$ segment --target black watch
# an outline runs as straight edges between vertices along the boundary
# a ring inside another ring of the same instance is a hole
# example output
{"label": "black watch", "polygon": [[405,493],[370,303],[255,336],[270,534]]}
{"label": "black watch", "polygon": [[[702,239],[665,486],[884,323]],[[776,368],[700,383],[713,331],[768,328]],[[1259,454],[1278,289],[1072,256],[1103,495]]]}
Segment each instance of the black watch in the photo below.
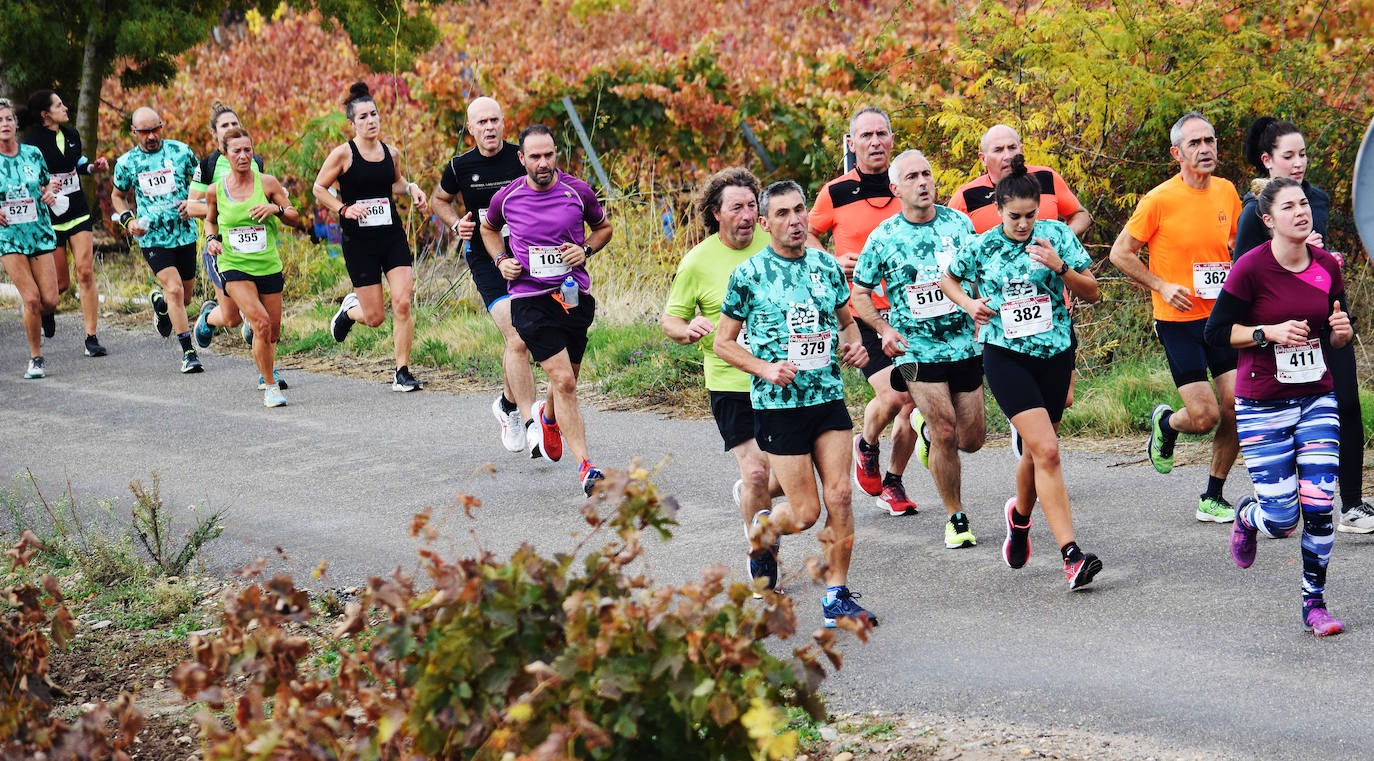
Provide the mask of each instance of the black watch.
{"label": "black watch", "polygon": [[583,244],[582,248],[584,249],[584,258],[590,258],[594,254],[594,250],[588,245]]}
{"label": "black watch", "polygon": [[1252,338],[1259,348],[1264,348],[1270,345],[1271,342],[1266,339],[1263,326],[1257,326],[1252,333]]}
{"label": "black watch", "polygon": [[1057,272],[1058,275],[1062,277],[1063,275],[1067,273],[1070,268],[1068,261],[1063,261],[1061,267]]}

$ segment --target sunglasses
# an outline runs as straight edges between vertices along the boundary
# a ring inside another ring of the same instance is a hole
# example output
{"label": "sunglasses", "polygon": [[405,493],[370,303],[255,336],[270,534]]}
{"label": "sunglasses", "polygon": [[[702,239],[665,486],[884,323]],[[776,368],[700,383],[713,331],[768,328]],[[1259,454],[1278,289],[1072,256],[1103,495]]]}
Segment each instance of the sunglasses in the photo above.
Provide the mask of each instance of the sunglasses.
{"label": "sunglasses", "polygon": [[132,132],[136,134],[153,134],[158,132],[163,128],[163,123],[159,123],[159,124],[147,129],[131,128]]}

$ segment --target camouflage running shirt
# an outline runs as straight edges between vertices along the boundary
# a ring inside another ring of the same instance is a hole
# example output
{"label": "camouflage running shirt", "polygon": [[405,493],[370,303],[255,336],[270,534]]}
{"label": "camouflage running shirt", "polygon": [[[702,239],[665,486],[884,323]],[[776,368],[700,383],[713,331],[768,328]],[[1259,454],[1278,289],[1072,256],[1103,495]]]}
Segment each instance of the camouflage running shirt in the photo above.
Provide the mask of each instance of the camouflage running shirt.
{"label": "camouflage running shirt", "polygon": [[117,159],[113,175],[114,186],[123,192],[135,188],[135,212],[137,217],[148,223],[148,232],[139,239],[140,246],[147,248],[171,248],[196,243],[196,227],[194,219],[181,219],[177,204],[187,199],[190,184],[197,170],[197,160],[189,148],[183,143],[173,140],[163,140],[157,152],[149,153],[137,146]]}
{"label": "camouflage running shirt", "polygon": [[56,246],[56,239],[51,223],[50,209],[41,199],[43,187],[51,180],[41,151],[32,145],[20,144],[18,153],[14,156],[0,155],[0,204],[9,222],[0,228],[0,254],[17,254],[32,255],[52,251]]}

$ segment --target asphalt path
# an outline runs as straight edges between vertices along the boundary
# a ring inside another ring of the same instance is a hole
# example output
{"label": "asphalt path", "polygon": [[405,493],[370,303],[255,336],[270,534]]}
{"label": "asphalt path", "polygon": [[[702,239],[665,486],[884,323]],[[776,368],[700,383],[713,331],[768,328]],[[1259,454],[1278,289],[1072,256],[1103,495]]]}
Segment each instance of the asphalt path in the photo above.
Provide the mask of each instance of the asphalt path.
{"label": "asphalt path", "polygon": [[[1192,514],[1206,469],[1186,465],[1163,477],[1130,456],[1066,452],[1064,459],[1080,545],[1102,557],[1106,567],[1089,589],[1070,593],[1051,536],[1037,511],[1030,564],[1014,572],[1001,561],[1002,505],[1012,485],[1012,458],[1004,446],[964,457],[965,501],[980,545],[963,551],[944,549],[942,511],[928,475],[915,464],[905,481],[922,510],[918,516],[890,518],[855,489],[856,543],[850,585],[882,622],[870,643],[846,642],[844,667],[823,686],[834,710],[931,713],[1144,737],[1166,748],[1238,759],[1369,758],[1374,752],[1374,686],[1374,537],[1337,534],[1327,597],[1350,631],[1321,641],[1301,632],[1299,539],[1261,540],[1256,566],[1240,571],[1227,554],[1228,526],[1197,523]],[[249,360],[204,350],[205,374],[181,376],[175,341],[159,339],[152,330],[101,329],[110,357],[82,357],[77,315],[58,315],[59,335],[45,347],[49,377],[23,380],[27,351],[15,310],[0,315],[0,475],[33,472],[51,497],[71,486],[80,501],[116,497],[127,514],[129,481],[160,472],[162,497],[184,527],[193,507],[227,509],[226,533],[204,551],[209,570],[222,574],[282,546],[299,578],[327,559],[332,585],[348,586],[415,561],[409,516],[428,505],[439,508],[442,550],[470,554],[478,545],[503,555],[527,540],[546,553],[572,547],[582,500],[574,462],[533,461],[500,448],[489,394],[393,393],[386,381],[316,374],[284,366],[289,407],[264,409]],[[675,539],[651,546],[646,561],[658,580],[680,584],[717,562],[743,573],[744,533],[729,493],[735,471],[711,421],[666,419],[649,413],[590,411],[587,426],[595,462],[605,468],[664,463],[656,481],[683,506]],[[798,599],[803,633],[819,622],[819,591],[799,579],[785,585]],[[783,542],[784,574],[818,551],[814,530]],[[461,492],[484,502],[472,520],[450,506]],[[1235,501],[1250,485],[1239,465],[1227,490]]]}

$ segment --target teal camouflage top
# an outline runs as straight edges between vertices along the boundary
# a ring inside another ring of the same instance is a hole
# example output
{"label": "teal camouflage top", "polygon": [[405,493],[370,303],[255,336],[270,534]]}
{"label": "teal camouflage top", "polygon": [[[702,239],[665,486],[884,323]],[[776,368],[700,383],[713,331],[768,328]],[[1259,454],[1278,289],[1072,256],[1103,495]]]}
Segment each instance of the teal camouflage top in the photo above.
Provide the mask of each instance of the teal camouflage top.
{"label": "teal camouflage top", "polygon": [[185,144],[174,140],[164,140],[158,151],[149,153],[137,146],[120,157],[116,163],[113,176],[114,186],[123,192],[135,187],[136,216],[149,223],[149,231],[138,240],[142,247],[170,248],[196,243],[195,219],[181,219],[176,205],[187,198],[190,184],[197,167],[196,157]]}
{"label": "teal camouflage top", "polygon": [[908,341],[908,351],[894,360],[896,364],[952,362],[977,356],[980,352],[971,317],[946,297],[939,287],[939,281],[957,254],[971,245],[976,238],[971,222],[966,215],[944,206],[935,205],[935,219],[925,223],[912,223],[900,213],[883,221],[869,236],[853,274],[853,282],[872,290],[885,280],[891,308],[886,320]]}
{"label": "teal camouflage top", "polygon": [[0,205],[8,220],[8,224],[0,227],[0,254],[18,254],[31,255],[53,251],[57,245],[51,222],[50,209],[41,199],[43,187],[51,181],[42,153],[37,147],[20,143],[18,154],[12,157],[0,154]]}
{"label": "teal camouflage top", "polygon": [[951,263],[949,271],[955,278],[974,283],[995,314],[981,330],[980,338],[983,342],[1034,357],[1048,358],[1067,350],[1071,343],[1071,321],[1063,294],[1064,282],[1055,272],[1029,258],[1025,247],[1036,238],[1046,239],[1064,262],[1077,272],[1087,268],[1092,261],[1073,232],[1063,222],[1040,220],[1035,223],[1031,237],[1025,242],[1013,241],[1005,235],[1000,224],[980,236]]}
{"label": "teal camouflage top", "polygon": [[756,409],[787,409],[814,406],[845,398],[839,362],[842,344],[835,312],[846,304],[849,295],[846,280],[834,256],[809,247],[800,259],[788,259],[774,252],[770,245],[744,262],[732,272],[720,313],[743,323],[753,355],[768,362],[790,361],[800,369],[791,383],[783,387],[754,376],[751,381],[751,405]]}

